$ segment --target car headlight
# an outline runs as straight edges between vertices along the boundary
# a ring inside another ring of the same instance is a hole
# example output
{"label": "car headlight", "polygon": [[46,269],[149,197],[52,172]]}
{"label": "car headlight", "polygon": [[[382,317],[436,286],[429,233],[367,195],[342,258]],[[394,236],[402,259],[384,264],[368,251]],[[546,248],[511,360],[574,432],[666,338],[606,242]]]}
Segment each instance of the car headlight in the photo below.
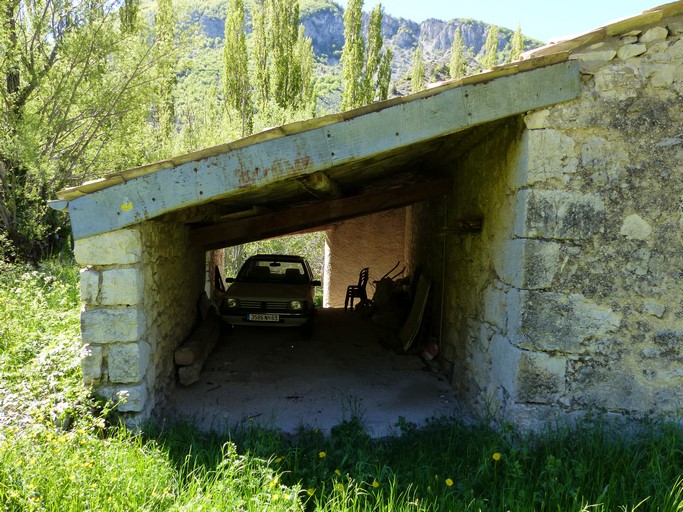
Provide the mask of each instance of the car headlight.
{"label": "car headlight", "polygon": [[235,308],[239,307],[239,302],[237,299],[233,298],[227,298],[226,301],[225,301],[228,308]]}
{"label": "car headlight", "polygon": [[299,311],[305,309],[305,302],[303,301],[297,300],[293,300],[289,302],[288,307],[288,308],[292,310]]}

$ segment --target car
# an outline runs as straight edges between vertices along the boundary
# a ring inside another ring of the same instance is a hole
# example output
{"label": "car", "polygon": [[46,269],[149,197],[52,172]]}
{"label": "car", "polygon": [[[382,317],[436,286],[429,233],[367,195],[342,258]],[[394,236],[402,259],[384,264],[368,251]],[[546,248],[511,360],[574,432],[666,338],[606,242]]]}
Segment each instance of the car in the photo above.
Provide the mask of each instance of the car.
{"label": "car", "polygon": [[227,278],[228,287],[219,309],[221,318],[230,327],[237,325],[258,326],[299,327],[302,334],[307,335],[312,331],[315,308],[314,300],[316,287],[321,285],[320,281],[314,279],[309,263],[302,256],[275,254],[261,255],[249,257],[242,266],[235,278]]}

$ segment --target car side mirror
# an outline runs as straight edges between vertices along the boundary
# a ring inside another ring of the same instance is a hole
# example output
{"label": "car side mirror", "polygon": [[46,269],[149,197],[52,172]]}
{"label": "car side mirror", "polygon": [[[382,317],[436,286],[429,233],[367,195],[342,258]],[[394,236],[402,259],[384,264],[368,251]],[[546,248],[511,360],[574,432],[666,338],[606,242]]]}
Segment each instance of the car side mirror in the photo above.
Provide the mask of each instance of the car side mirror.
{"label": "car side mirror", "polygon": [[229,277],[225,279],[225,282],[228,283],[233,283],[235,282],[235,278]]}
{"label": "car side mirror", "polygon": [[319,280],[313,280],[312,282],[311,280],[311,285],[314,286],[321,286],[321,281]]}

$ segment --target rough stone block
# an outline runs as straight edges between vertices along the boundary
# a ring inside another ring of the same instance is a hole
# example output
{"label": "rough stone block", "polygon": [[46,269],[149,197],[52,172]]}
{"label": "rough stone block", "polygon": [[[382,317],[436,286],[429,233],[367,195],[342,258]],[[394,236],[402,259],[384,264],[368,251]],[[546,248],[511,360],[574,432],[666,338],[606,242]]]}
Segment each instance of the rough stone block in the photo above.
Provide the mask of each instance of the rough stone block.
{"label": "rough stone block", "polygon": [[603,99],[622,101],[631,98],[637,97],[638,91],[642,86],[643,79],[633,70],[624,63],[620,65],[604,66],[595,73],[595,90]]}
{"label": "rough stone block", "polygon": [[663,317],[666,310],[666,306],[657,300],[649,298],[643,301],[643,311],[651,315],[659,318]]}
{"label": "rough stone block", "polygon": [[666,39],[668,36],[668,31],[666,27],[657,26],[659,27],[654,27],[646,31],[640,38],[640,43],[647,43]]}
{"label": "rough stone block", "polygon": [[511,341],[520,348],[537,351],[559,351],[563,353],[582,353],[591,350],[591,343],[595,343],[616,332],[620,326],[622,316],[607,306],[601,305],[587,299],[581,294],[566,295],[561,293],[518,290],[511,290],[508,294],[508,331]]}
{"label": "rough stone block", "polygon": [[577,390],[574,395],[577,402],[582,404],[586,407],[594,407],[603,408],[609,411],[647,411],[652,405],[651,398],[646,390],[636,381],[631,373],[617,369],[613,369],[609,372],[596,372],[593,380],[581,390]]}
{"label": "rough stone block", "polygon": [[143,378],[150,361],[150,348],[148,344],[144,342],[139,342],[135,343],[115,344],[109,347],[108,368],[109,380],[114,383],[133,383],[140,382]]}
{"label": "rough stone block", "polygon": [[519,364],[523,351],[511,344],[508,338],[500,335],[494,335],[491,342],[491,375],[493,382],[497,383],[503,387],[511,397],[516,397],[517,393],[517,379],[519,368]]}
{"label": "rough stone block", "polygon": [[646,52],[647,48],[645,44],[626,44],[617,50],[617,57],[623,60],[625,60],[641,55]]}
{"label": "rough stone block", "polygon": [[144,410],[148,399],[148,392],[146,384],[140,384],[135,386],[117,387],[105,387],[96,389],[96,393],[106,399],[111,401],[116,404],[119,412],[140,412]]}
{"label": "rough stone block", "polygon": [[489,286],[484,292],[484,321],[498,328],[501,332],[505,332],[507,320],[506,295],[505,291],[495,287]]}
{"label": "rough stone block", "polygon": [[581,240],[603,231],[603,226],[605,211],[604,203],[598,196],[568,192],[528,190],[523,190],[518,195],[518,200],[516,208],[514,234],[520,238],[539,238],[561,240]]}
{"label": "rough stone block", "polygon": [[84,343],[109,343],[137,341],[142,338],[145,330],[145,317],[142,311],[137,308],[117,307],[119,308],[99,309],[101,308],[86,309],[81,312],[81,330]]}
{"label": "rough stone block", "polygon": [[136,268],[120,268],[118,269],[106,270],[102,272],[102,280],[101,303],[104,305],[136,305],[140,303],[142,299],[142,283],[141,272]]}
{"label": "rough stone block", "polygon": [[551,356],[545,353],[524,351],[519,361],[519,371],[517,379],[518,394],[516,398],[518,402],[524,402],[546,404],[555,404],[565,391],[566,358]]}
{"label": "rough stone block", "polygon": [[573,139],[558,130],[548,129],[541,130],[528,130],[524,133],[522,158],[520,158],[519,176],[517,186],[522,187],[537,183],[555,180],[562,180],[564,176],[575,172],[578,165],[578,154]]}
{"label": "rough stone block", "polygon": [[[626,145],[623,141],[610,140],[600,137],[591,137],[581,146],[581,163],[583,168],[592,174],[592,180],[598,184],[606,183],[611,179],[615,181],[621,179],[623,172],[631,162]],[[604,174],[604,178],[600,178],[598,173]]]}
{"label": "rough stone block", "polygon": [[496,257],[496,270],[501,281],[511,286],[522,289],[540,289],[550,287],[559,265],[559,259],[560,243],[530,239],[516,239],[506,242],[504,251]]}
{"label": "rough stone block", "polygon": [[75,241],[74,252],[76,261],[82,265],[126,265],[139,262],[142,254],[142,244],[139,232],[134,229],[123,229],[81,239]]}
{"label": "rough stone block", "polygon": [[103,352],[102,347],[94,345],[85,345],[81,350],[80,354],[81,358],[81,365],[83,376],[83,381],[85,385],[91,385],[99,382],[102,377],[102,372]]}
{"label": "rough stone block", "polygon": [[546,127],[547,122],[550,112],[548,109],[532,112],[524,117],[524,121],[527,129],[532,130],[541,129]]}
{"label": "rough stone block", "polygon": [[632,214],[625,218],[620,230],[620,234],[631,240],[648,240],[652,233],[652,228],[650,224],[637,214]]}
{"label": "rough stone block", "polygon": [[97,304],[99,294],[100,272],[95,271],[88,268],[80,270],[80,292],[82,301],[89,305],[93,305]]}

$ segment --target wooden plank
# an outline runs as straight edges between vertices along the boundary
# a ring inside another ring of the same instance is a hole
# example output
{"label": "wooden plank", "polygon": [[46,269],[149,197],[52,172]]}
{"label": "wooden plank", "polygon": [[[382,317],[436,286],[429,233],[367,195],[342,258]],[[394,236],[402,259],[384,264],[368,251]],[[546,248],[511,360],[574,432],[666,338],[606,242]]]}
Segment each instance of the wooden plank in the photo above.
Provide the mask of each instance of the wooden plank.
{"label": "wooden plank", "polygon": [[383,191],[363,194],[353,197],[331,200],[293,208],[285,211],[270,213],[192,230],[190,234],[191,243],[203,246],[207,250],[238,244],[300,231],[326,224],[346,220],[374,212],[389,210],[450,193],[452,181],[449,177],[435,181],[412,184]]}
{"label": "wooden plank", "polygon": [[69,205],[74,237],[78,239],[121,228],[183,208],[229,197],[231,193],[271,184],[287,178],[302,176],[388,152],[400,152],[402,147],[460,131],[469,127],[576,98],[579,93],[579,71],[575,61],[558,64],[498,78],[487,82],[451,88],[424,98],[418,98],[318,128],[266,140],[256,144],[240,146],[226,153],[214,154],[146,175],[73,199]]}

